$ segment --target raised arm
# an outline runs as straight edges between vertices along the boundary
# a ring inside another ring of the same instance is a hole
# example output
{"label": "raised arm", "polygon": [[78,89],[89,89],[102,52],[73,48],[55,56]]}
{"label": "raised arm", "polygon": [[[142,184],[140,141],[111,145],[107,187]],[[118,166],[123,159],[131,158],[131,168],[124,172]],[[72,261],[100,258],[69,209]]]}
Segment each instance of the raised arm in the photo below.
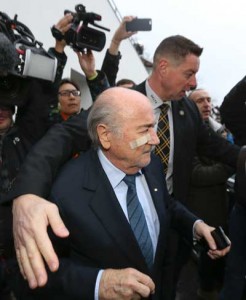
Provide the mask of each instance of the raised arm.
{"label": "raised arm", "polygon": [[105,73],[108,79],[110,86],[115,86],[116,78],[118,72],[120,59],[121,59],[121,55],[119,50],[121,42],[135,34],[137,33],[135,32],[127,32],[125,26],[126,22],[132,21],[135,17],[131,16],[125,16],[119,26],[116,30],[111,41],[110,46],[105,55],[101,70]]}

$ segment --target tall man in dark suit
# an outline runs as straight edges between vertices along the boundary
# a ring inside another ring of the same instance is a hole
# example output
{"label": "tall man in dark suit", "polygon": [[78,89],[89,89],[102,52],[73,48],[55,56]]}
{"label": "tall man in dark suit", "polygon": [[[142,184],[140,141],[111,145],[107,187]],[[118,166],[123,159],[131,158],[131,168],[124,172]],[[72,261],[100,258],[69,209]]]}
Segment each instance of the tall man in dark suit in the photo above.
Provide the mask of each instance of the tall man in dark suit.
{"label": "tall man in dark suit", "polygon": [[[217,136],[213,131],[208,129],[203,123],[196,105],[185,97],[185,92],[189,90],[196,85],[196,74],[199,68],[199,58],[203,49],[183,36],[174,36],[163,40],[157,48],[154,57],[154,64],[153,71],[149,78],[135,89],[147,95],[155,109],[155,114],[158,118],[160,114],[160,104],[166,102],[169,108],[168,112],[170,140],[170,150],[166,177],[168,190],[177,200],[184,202],[187,195],[193,158],[196,153],[225,163],[235,167],[239,151],[238,147],[231,145],[225,140]],[[68,233],[57,212],[57,207],[38,197],[28,195],[20,197],[14,201],[14,221],[17,252],[22,269],[33,287],[44,284],[48,278],[44,271],[41,253],[52,270],[56,270],[58,266],[58,260],[46,233],[45,229],[49,223],[57,235],[65,237]],[[53,180],[60,164],[70,157],[73,151],[79,151],[73,146],[80,143],[84,137],[84,118],[79,115],[51,132],[47,138],[29,157],[17,182],[21,183],[13,197],[26,194],[33,194],[43,197],[47,197]],[[35,152],[43,154],[43,158],[36,159]],[[38,221],[39,227],[35,226]],[[30,261],[28,257],[33,257]]]}
{"label": "tall man in dark suit", "polygon": [[[162,165],[158,157],[151,155],[153,146],[157,145],[159,141],[154,127],[156,122],[152,107],[147,97],[135,91],[122,88],[112,88],[102,93],[93,106],[88,118],[88,129],[94,148],[67,163],[58,175],[51,192],[51,199],[58,207],[62,218],[70,233],[67,244],[67,249],[63,248],[63,252],[69,253],[64,257],[60,256],[61,265],[58,271],[49,278],[47,286],[33,291],[29,289],[32,299],[54,299],[93,299],[165,299],[165,286],[163,286],[163,274],[165,270],[167,236],[170,224],[192,243],[192,231],[196,237],[204,236],[210,244],[212,249],[216,249],[214,242],[210,233],[213,228],[200,221],[183,207],[179,202],[172,199],[167,191]],[[224,254],[229,250],[229,246],[224,251],[210,250],[209,255],[214,258]],[[128,181],[134,179],[134,192]],[[21,293],[23,299],[28,299],[28,288],[27,295]],[[150,248],[145,251],[148,244]]]}

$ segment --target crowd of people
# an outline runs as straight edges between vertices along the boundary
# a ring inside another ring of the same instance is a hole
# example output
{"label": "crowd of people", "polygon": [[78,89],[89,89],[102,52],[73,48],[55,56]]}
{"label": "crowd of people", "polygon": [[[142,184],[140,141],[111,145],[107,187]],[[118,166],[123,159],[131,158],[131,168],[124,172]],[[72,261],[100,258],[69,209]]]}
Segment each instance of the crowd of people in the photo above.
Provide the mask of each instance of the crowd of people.
{"label": "crowd of people", "polygon": [[[49,48],[49,54],[57,59],[58,64],[54,83],[34,78],[16,78],[24,85],[21,94],[7,101],[4,94],[0,93],[0,156],[1,160],[0,177],[1,184],[0,231],[0,297],[7,300],[58,299],[103,299],[224,300],[243,300],[246,270],[245,215],[246,194],[244,190],[245,170],[239,173],[245,163],[246,117],[246,107],[244,97],[246,86],[245,77],[226,96],[221,107],[221,124],[212,118],[212,98],[205,89],[200,88],[196,78],[203,49],[193,41],[180,35],[164,38],[157,47],[153,59],[153,69],[148,78],[138,85],[133,79],[123,78],[116,81],[121,57],[119,49],[121,42],[137,32],[126,32],[125,24],[135,18],[127,15],[122,21],[113,36],[100,70],[96,69],[95,56],[89,48],[76,52],[81,69],[86,78],[93,102],[89,110],[81,109],[81,92],[79,84],[70,78],[62,78],[67,59],[65,52],[66,44],[65,39],[56,39],[54,48]],[[0,90],[5,81],[14,75],[18,59],[16,49],[4,32],[0,32]],[[181,272],[194,253],[195,248],[197,252],[197,268],[200,282],[195,288],[195,299],[182,298],[182,292],[177,288]],[[236,173],[235,202],[230,210],[227,188],[227,179]],[[226,234],[227,247],[220,249],[212,233],[217,226],[222,226]],[[69,12],[54,26],[63,36],[70,27],[73,17]]]}

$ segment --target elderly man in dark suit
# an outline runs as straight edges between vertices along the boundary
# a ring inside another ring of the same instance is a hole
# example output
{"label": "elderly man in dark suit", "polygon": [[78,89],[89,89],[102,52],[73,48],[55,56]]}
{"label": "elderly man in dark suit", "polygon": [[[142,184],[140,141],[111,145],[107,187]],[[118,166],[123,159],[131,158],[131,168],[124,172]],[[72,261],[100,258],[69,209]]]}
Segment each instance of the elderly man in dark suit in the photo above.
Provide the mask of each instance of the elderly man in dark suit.
{"label": "elderly man in dark suit", "polygon": [[[199,58],[203,49],[183,36],[174,36],[163,40],[157,48],[154,57],[154,63],[153,72],[147,80],[135,89],[147,95],[152,104],[157,118],[161,115],[161,107],[163,103],[167,103],[167,112],[169,128],[169,149],[168,158],[163,159],[163,165],[166,171],[166,176],[168,191],[178,200],[184,203],[187,195],[193,158],[195,154],[203,155],[235,167],[239,151],[238,147],[230,144],[224,139],[219,137],[205,126],[202,121],[196,105],[185,97],[185,92],[189,90],[196,85],[196,74],[199,68]],[[50,132],[46,140],[41,143],[27,159],[27,163],[16,182],[16,188],[13,193],[13,198],[23,195],[15,200],[13,208],[17,255],[22,269],[32,286],[43,285],[48,279],[43,267],[41,254],[43,255],[51,270],[56,270],[59,263],[47,235],[43,232],[49,223],[57,235],[65,237],[68,233],[58,214],[55,206],[36,196],[47,197],[53,180],[60,165],[77,150],[85,140],[84,118],[79,115]],[[43,154],[43,158],[36,159],[36,154]],[[165,143],[161,140],[160,147]],[[23,194],[36,194],[34,196]],[[172,277],[170,272],[167,277]],[[39,227],[35,226],[38,221]],[[41,165],[40,170],[37,166]],[[29,260],[30,255],[33,259]]]}
{"label": "elderly man in dark suit", "polygon": [[[153,147],[160,143],[154,128],[156,122],[151,104],[145,96],[137,92],[123,88],[112,88],[102,93],[97,100],[88,116],[88,128],[91,139],[95,147],[67,163],[59,174],[52,188],[51,199],[58,207],[64,222],[70,232],[67,244],[62,250],[66,257],[60,255],[61,264],[59,270],[49,278],[47,286],[35,291],[29,290],[33,299],[38,299],[41,295],[46,299],[81,299],[165,299],[165,287],[163,283],[163,274],[165,269],[167,236],[170,224],[192,243],[192,232],[198,237],[205,237],[213,250],[209,250],[209,255],[214,258],[223,255],[229,251],[229,247],[221,251],[217,250],[214,242],[210,233],[213,228],[200,221],[177,201],[173,200],[168,193],[165,183],[165,178],[162,165],[158,157],[151,154]],[[27,295],[21,292],[22,297],[29,299],[27,290]]]}

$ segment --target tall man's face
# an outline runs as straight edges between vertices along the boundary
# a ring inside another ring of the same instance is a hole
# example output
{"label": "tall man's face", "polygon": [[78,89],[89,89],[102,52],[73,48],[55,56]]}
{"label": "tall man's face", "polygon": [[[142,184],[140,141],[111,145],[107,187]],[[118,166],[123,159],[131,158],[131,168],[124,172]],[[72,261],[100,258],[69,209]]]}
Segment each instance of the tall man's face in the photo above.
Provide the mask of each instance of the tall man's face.
{"label": "tall man's face", "polygon": [[166,100],[178,100],[185,96],[186,92],[193,88],[197,85],[196,76],[197,71],[198,73],[200,62],[199,57],[192,54],[190,54],[185,57],[185,59],[179,63],[176,62],[171,59],[166,59],[160,60],[159,65],[162,71],[162,78],[161,82],[162,88],[165,92]]}

